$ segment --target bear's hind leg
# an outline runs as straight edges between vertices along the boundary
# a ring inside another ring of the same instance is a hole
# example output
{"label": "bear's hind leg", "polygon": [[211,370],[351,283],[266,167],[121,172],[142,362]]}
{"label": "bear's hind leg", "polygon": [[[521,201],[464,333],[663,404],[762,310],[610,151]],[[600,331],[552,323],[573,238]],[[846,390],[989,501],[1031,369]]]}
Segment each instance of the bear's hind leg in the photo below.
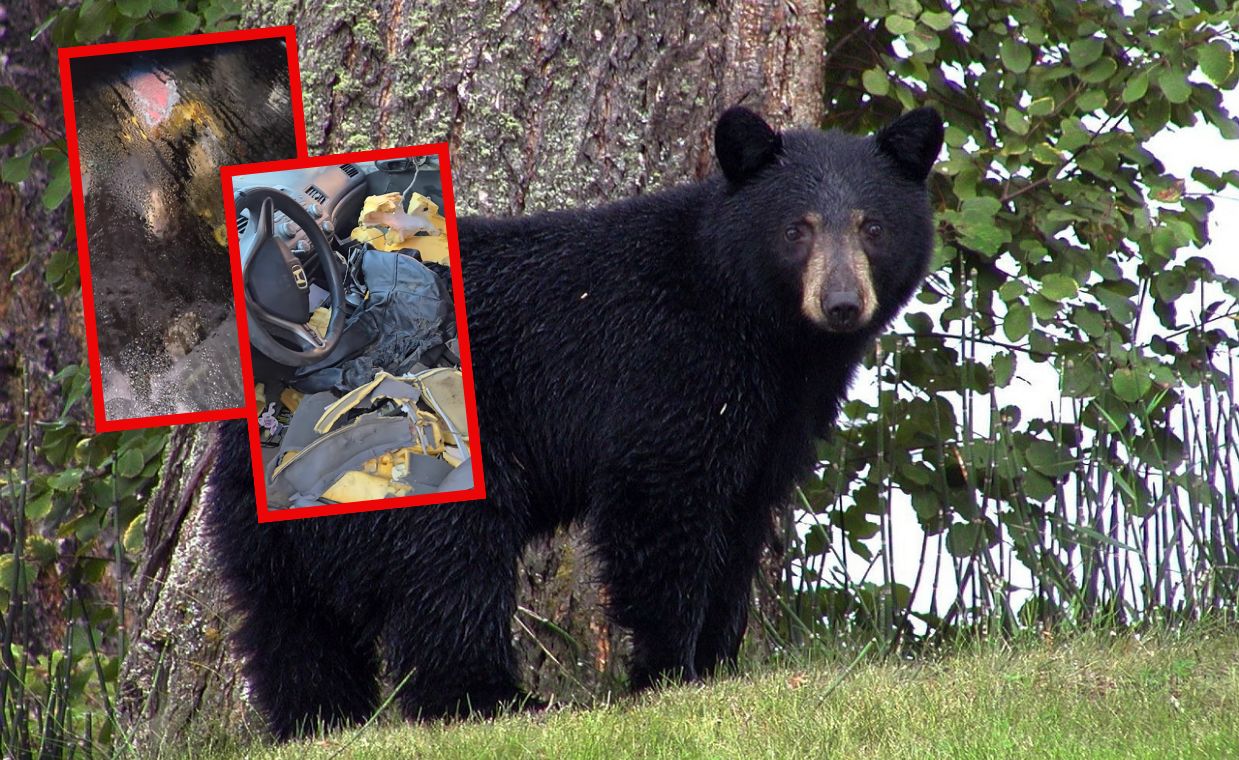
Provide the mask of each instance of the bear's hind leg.
{"label": "bear's hind leg", "polygon": [[314,732],[320,724],[329,727],[362,723],[372,715],[378,703],[378,659],[373,637],[366,637],[308,599],[294,599],[290,588],[288,594],[273,594],[268,599],[243,606],[247,613],[234,639],[244,659],[244,670],[254,701],[279,742]]}

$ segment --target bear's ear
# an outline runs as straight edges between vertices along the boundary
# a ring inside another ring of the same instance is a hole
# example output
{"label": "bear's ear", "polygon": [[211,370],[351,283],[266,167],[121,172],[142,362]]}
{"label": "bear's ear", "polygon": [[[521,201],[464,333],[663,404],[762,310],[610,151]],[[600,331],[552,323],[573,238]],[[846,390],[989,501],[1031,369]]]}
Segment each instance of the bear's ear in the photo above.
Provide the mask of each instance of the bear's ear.
{"label": "bear's ear", "polygon": [[876,142],[880,151],[892,159],[901,175],[914,182],[923,182],[928,177],[943,143],[944,129],[942,118],[934,108],[924,107],[909,112],[879,131],[876,136]]}
{"label": "bear's ear", "polygon": [[734,185],[741,184],[773,161],[782,149],[782,138],[759,116],[746,108],[735,106],[724,112],[717,123],[715,131],[715,153],[724,175]]}

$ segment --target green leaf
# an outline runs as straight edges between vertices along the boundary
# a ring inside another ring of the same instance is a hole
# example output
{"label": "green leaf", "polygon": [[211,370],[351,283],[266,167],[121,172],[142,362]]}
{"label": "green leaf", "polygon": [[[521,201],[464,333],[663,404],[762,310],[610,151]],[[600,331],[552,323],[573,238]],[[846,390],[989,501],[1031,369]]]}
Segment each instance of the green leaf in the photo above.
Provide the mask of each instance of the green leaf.
{"label": "green leaf", "polygon": [[1040,293],[1044,298],[1055,302],[1059,302],[1076,295],[1078,291],[1078,284],[1072,277],[1059,273],[1051,273],[1042,278]]}
{"label": "green leaf", "polygon": [[65,250],[61,249],[53,252],[49,258],[45,273],[46,279],[50,282],[55,282],[60,280],[72,265],[76,259],[74,255]]}
{"label": "green leaf", "polygon": [[1014,373],[1016,366],[1016,358],[1014,354],[1010,353],[997,353],[992,360],[993,376],[994,384],[999,387],[1006,387],[1014,377]]}
{"label": "green leaf", "polygon": [[989,543],[985,534],[984,526],[969,522],[971,523],[955,523],[950,526],[947,537],[947,549],[954,557],[967,557],[978,551],[983,551]]}
{"label": "green leaf", "polygon": [[1113,375],[1111,385],[1114,392],[1120,399],[1132,403],[1137,401],[1144,396],[1152,386],[1152,380],[1148,373],[1130,368],[1120,368]]}
{"label": "green leaf", "polygon": [[1096,339],[1105,334],[1106,329],[1103,315],[1092,306],[1074,309],[1072,320],[1088,337]]}
{"label": "green leaf", "polygon": [[146,16],[151,10],[151,0],[116,0],[116,5],[121,14],[130,18],[140,18]]}
{"label": "green leaf", "polygon": [[19,184],[27,178],[34,153],[29,152],[6,159],[0,167],[0,180],[13,184]]}
{"label": "green leaf", "polygon": [[1148,73],[1145,71],[1140,71],[1127,80],[1121,95],[1122,100],[1126,103],[1131,103],[1139,100],[1143,98],[1147,92],[1149,82]]}
{"label": "green leaf", "polygon": [[971,224],[962,231],[961,243],[966,246],[991,257],[999,253],[1006,244],[1010,242],[1010,234],[1005,230],[995,225],[992,220],[986,224]]}
{"label": "green leaf", "polygon": [[1025,303],[1015,303],[1010,306],[1003,321],[1003,331],[1008,340],[1012,342],[1019,342],[1031,331],[1032,321],[1031,309]]}
{"label": "green leaf", "polygon": [[116,472],[119,476],[126,477],[134,477],[141,473],[145,463],[145,459],[140,451],[132,448],[125,450],[119,457],[116,462]]}
{"label": "green leaf", "polygon": [[74,35],[79,42],[91,42],[97,39],[105,33],[111,24],[117,12],[116,5],[109,0],[88,0],[80,9]]}
{"label": "green leaf", "polygon": [[1075,461],[1065,449],[1054,442],[1037,439],[1030,439],[1027,443],[1024,453],[1029,466],[1048,477],[1055,478],[1061,477],[1072,471],[1075,465]]}
{"label": "green leaf", "polygon": [[1157,80],[1159,87],[1169,102],[1176,104],[1186,102],[1191,94],[1191,87],[1188,82],[1186,73],[1181,69],[1173,67],[1163,69],[1157,73]]}
{"label": "green leaf", "polygon": [[933,332],[933,326],[932,319],[926,314],[922,312],[910,312],[905,315],[905,321],[913,333],[926,334]]}
{"label": "green leaf", "polygon": [[130,523],[125,530],[123,534],[122,544],[126,552],[133,554],[140,552],[144,544],[144,537],[146,513],[142,512],[137,515]]}
{"label": "green leaf", "polygon": [[886,72],[880,68],[875,67],[865,71],[862,75],[862,83],[866,91],[876,96],[881,97],[887,95],[890,88],[890,84],[888,76]]}
{"label": "green leaf", "polygon": [[1116,73],[1118,67],[1117,62],[1110,58],[1103,58],[1090,65],[1083,71],[1079,73],[1080,79],[1086,83],[1095,84],[1108,81]]}
{"label": "green leaf", "polygon": [[1006,107],[1004,114],[1004,123],[1006,127],[1016,134],[1021,135],[1025,135],[1029,130],[1029,124],[1026,115],[1019,110],[1013,107]]}
{"label": "green leaf", "polygon": [[1033,314],[1043,322],[1047,322],[1056,319],[1059,307],[1058,302],[1048,299],[1039,292],[1030,295],[1028,300],[1029,306]]}
{"label": "green leaf", "polygon": [[989,196],[980,196],[966,199],[961,206],[961,214],[976,221],[993,221],[993,217],[1000,211],[1002,205],[999,199]]}
{"label": "green leaf", "polygon": [[916,17],[921,13],[922,7],[919,0],[890,0],[889,6],[892,12],[910,19]]}
{"label": "green leaf", "polygon": [[941,32],[951,28],[954,22],[952,14],[946,11],[939,12],[925,11],[921,16],[921,21],[927,26],[936,31]]}
{"label": "green leaf", "polygon": [[1024,295],[1028,292],[1027,286],[1020,280],[1012,278],[1006,281],[998,288],[998,296],[1005,302],[1009,303],[1016,300]]}
{"label": "green leaf", "polygon": [[916,27],[915,21],[904,16],[896,15],[888,15],[885,19],[885,26],[890,33],[897,36],[902,36],[910,34]]}
{"label": "green leaf", "polygon": [[70,191],[70,178],[66,162],[62,161],[52,165],[52,176],[42,196],[42,204],[45,209],[52,210],[61,205]]}
{"label": "green leaf", "polygon": [[1130,323],[1135,317],[1135,308],[1131,300],[1116,292],[1111,283],[1106,283],[1090,289],[1090,293],[1096,298],[1115,321],[1122,324]]}
{"label": "green leaf", "polygon": [[1062,122],[1060,129],[1061,133],[1055,147],[1060,150],[1073,152],[1088,143],[1092,136],[1081,120],[1077,117],[1070,117]]}
{"label": "green leaf", "polygon": [[1214,40],[1206,45],[1196,47],[1194,51],[1201,70],[1208,78],[1216,84],[1221,84],[1229,78],[1234,69],[1235,62],[1234,51],[1227,42],[1220,40]]}
{"label": "green leaf", "polygon": [[1032,60],[1032,51],[1026,44],[1012,37],[1005,37],[1000,44],[1000,55],[1003,65],[1009,70],[1017,74],[1026,72],[1030,67]]}
{"label": "green leaf", "polygon": [[1107,93],[1102,90],[1088,90],[1080,95],[1076,101],[1078,109],[1086,113],[1092,113],[1103,109],[1106,105],[1108,100]]}
{"label": "green leaf", "polygon": [[38,520],[44,518],[51,512],[53,491],[47,490],[38,496],[27,501],[25,509],[26,517],[31,520]]}
{"label": "green leaf", "polygon": [[1031,102],[1026,110],[1028,115],[1036,117],[1048,115],[1053,112],[1055,105],[1054,97],[1048,96],[1035,99]]}
{"label": "green leaf", "polygon": [[924,528],[931,532],[937,532],[936,528],[943,515],[943,502],[937,490],[927,489],[914,491],[911,495],[911,503],[919,521]]}
{"label": "green leaf", "polygon": [[80,483],[83,475],[83,470],[79,468],[71,468],[49,476],[48,481],[49,486],[55,490],[60,491],[71,491],[76,490]]}
{"label": "green leaf", "polygon": [[153,21],[145,23],[138,28],[139,36],[150,37],[177,36],[189,34],[198,27],[200,20],[198,16],[192,13],[183,10],[161,16]]}
{"label": "green leaf", "polygon": [[1096,37],[1090,37],[1072,42],[1069,46],[1070,62],[1079,70],[1088,66],[1099,59],[1104,49],[1104,40]]}
{"label": "green leaf", "polygon": [[0,87],[0,115],[7,121],[15,121],[19,117],[34,110],[33,106],[27,98],[11,86]]}
{"label": "green leaf", "polygon": [[19,124],[5,131],[0,137],[0,145],[15,145],[23,139],[27,131],[25,125]]}

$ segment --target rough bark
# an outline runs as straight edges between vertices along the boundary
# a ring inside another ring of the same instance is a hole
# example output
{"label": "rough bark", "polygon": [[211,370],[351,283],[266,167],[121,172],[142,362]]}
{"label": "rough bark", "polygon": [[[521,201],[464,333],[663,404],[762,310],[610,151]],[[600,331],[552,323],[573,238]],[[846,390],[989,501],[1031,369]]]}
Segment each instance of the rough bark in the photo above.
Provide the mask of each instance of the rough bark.
{"label": "rough bark", "polygon": [[175,747],[191,737],[197,740],[259,727],[244,697],[244,685],[237,662],[227,643],[228,617],[223,591],[207,548],[199,513],[205,475],[214,460],[207,424],[174,427],[167,444],[161,485],[148,503],[143,555],[130,585],[129,609],[132,638],[119,680],[118,709],[128,744],[155,755],[168,743]]}
{"label": "rough bark", "polygon": [[[817,2],[774,1],[667,4],[509,1],[505,4],[354,0],[285,1],[250,5],[245,26],[297,23],[308,140],[311,154],[448,141],[458,213],[508,214],[592,204],[672,185],[710,172],[713,119],[726,107],[740,102],[762,111],[778,126],[821,123],[824,8]],[[524,659],[526,682],[544,698],[581,700],[598,696],[618,682],[624,643],[601,616],[601,590],[594,582],[594,567],[580,534],[568,532],[527,552],[514,633]],[[176,642],[208,630],[219,608],[178,609],[189,588],[203,590],[211,581],[196,544],[196,514],[191,510],[180,527],[183,534],[162,587],[142,637],[156,641],[169,624]],[[147,732],[182,733],[185,713],[133,714]],[[190,657],[213,656],[219,673],[235,673],[221,649]],[[156,682],[149,675],[131,677],[139,691]],[[232,690],[237,681],[222,677],[216,684]],[[126,673],[151,673],[134,665]]]}

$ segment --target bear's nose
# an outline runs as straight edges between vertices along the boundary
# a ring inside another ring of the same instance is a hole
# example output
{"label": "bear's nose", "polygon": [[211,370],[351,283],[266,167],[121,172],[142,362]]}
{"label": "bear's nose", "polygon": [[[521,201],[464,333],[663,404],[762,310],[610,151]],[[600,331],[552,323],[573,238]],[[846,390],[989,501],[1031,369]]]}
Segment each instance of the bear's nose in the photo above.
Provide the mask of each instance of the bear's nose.
{"label": "bear's nose", "polygon": [[860,310],[860,306],[858,294],[847,292],[836,292],[827,292],[823,298],[822,311],[826,315],[829,329],[837,331],[849,331],[855,329],[858,325]]}

